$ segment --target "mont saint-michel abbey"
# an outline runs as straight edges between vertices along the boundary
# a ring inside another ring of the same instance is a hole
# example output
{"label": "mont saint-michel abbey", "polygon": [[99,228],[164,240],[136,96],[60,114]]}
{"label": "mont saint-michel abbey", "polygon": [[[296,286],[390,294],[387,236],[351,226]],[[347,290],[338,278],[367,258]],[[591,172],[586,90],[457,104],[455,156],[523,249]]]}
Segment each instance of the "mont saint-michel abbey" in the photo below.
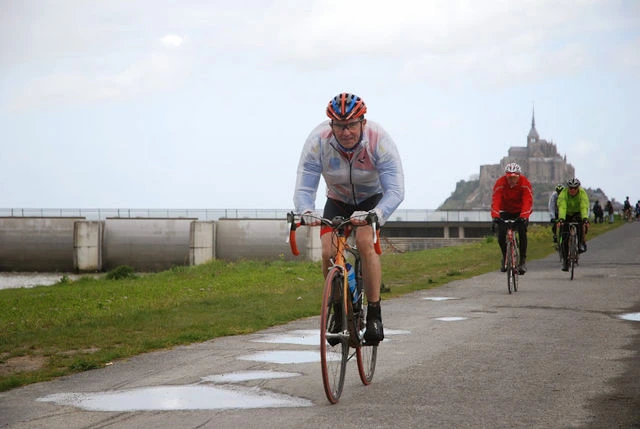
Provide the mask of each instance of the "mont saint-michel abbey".
{"label": "mont saint-michel abbey", "polygon": [[567,179],[575,176],[575,168],[567,162],[566,156],[559,155],[555,143],[540,138],[535,125],[535,114],[532,114],[531,127],[527,136],[526,146],[514,146],[510,147],[506,156],[501,159],[499,164],[481,165],[478,181],[465,182],[465,181],[458,182],[455,192],[446,200],[440,209],[449,210],[489,210],[491,205],[492,189],[495,182],[504,172],[505,167],[508,163],[516,162],[522,167],[523,173],[531,182],[534,189],[534,206],[539,209],[546,208],[548,197],[557,183],[565,183]]}

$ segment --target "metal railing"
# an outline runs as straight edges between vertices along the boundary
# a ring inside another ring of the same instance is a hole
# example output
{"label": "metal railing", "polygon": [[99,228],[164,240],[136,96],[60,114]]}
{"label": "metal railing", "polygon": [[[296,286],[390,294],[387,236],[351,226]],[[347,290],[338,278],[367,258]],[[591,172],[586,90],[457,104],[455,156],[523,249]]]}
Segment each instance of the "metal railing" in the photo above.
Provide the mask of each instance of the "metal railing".
{"label": "metal railing", "polygon": [[[286,219],[286,215],[291,209],[159,209],[103,208],[88,209],[76,208],[0,208],[0,217],[80,217],[89,220],[104,220],[108,218],[191,218],[203,221],[215,221],[221,219]],[[490,211],[443,211],[428,209],[398,209],[392,215],[388,221],[411,222],[491,222]],[[532,212],[530,222],[549,222],[549,217],[547,211]]]}

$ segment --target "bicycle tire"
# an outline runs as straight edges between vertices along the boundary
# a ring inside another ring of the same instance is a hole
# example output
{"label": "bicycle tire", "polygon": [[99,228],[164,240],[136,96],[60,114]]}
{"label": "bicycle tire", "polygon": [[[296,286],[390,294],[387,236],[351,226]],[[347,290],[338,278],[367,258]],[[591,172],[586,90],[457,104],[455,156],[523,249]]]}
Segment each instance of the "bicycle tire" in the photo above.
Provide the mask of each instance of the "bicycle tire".
{"label": "bicycle tire", "polygon": [[512,264],[512,281],[513,291],[516,292],[518,291],[518,275],[519,277],[518,250],[517,243],[512,243],[512,255],[511,257],[512,261],[511,266]]}
{"label": "bicycle tire", "polygon": [[574,275],[575,263],[577,258],[578,250],[577,236],[577,232],[570,235],[569,239],[568,254],[570,265],[570,279],[572,280],[574,279]]}
{"label": "bicycle tire", "polygon": [[512,255],[512,242],[508,239],[506,243],[505,261],[506,267],[507,281],[508,293],[511,294],[512,292],[513,271],[512,260],[511,253]]}
{"label": "bicycle tire", "polygon": [[359,376],[363,385],[367,385],[371,384],[375,371],[378,345],[362,345],[362,340],[366,317],[365,316],[365,304],[361,295],[361,312],[357,320],[355,328],[356,335],[360,338],[359,344],[356,348],[356,358]]}
{"label": "bicycle tire", "polygon": [[[349,348],[347,336],[330,332],[331,325],[336,316],[334,302],[338,302],[342,305],[342,297],[344,276],[339,268],[334,267],[329,272],[326,278],[323,294],[320,327],[320,348],[322,377],[325,394],[330,403],[334,404],[338,402],[343,389]],[[346,311],[343,310],[341,315],[343,328],[346,326]]]}

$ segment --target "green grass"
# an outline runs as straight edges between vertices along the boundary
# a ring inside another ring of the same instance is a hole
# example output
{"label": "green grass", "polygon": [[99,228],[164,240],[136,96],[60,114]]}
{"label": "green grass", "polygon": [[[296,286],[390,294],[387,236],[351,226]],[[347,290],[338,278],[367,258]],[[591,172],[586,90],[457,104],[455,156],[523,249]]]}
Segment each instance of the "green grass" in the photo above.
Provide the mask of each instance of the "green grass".
{"label": "green grass", "polygon": [[[74,281],[65,276],[54,286],[0,290],[0,391],[73,373],[101,367],[110,362],[146,352],[224,336],[249,333],[300,318],[318,315],[322,290],[321,283],[320,263],[281,260],[268,262],[249,261],[229,262],[219,260],[193,267],[179,267],[160,273],[134,276],[127,268],[120,268],[99,278],[87,277]],[[500,253],[496,240],[491,235],[481,242],[466,245],[399,254],[383,254],[383,281],[389,291],[382,296],[384,300],[414,291],[437,287],[451,281],[470,277],[497,269]],[[544,257],[552,252],[549,226],[532,226],[529,230],[529,260]],[[588,237],[594,237],[620,225],[594,224]]]}

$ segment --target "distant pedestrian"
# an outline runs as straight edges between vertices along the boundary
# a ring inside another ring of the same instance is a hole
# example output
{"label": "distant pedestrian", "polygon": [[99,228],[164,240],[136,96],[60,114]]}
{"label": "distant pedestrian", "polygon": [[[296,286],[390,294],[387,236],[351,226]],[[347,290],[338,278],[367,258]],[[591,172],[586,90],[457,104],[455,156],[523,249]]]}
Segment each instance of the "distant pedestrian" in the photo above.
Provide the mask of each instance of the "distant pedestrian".
{"label": "distant pedestrian", "polygon": [[614,223],[614,210],[612,204],[610,200],[608,200],[605,206],[605,211],[607,212],[607,216],[610,224]]}
{"label": "distant pedestrian", "polygon": [[592,209],[592,210],[594,214],[594,221],[596,224],[599,223],[603,223],[603,210],[598,200],[596,200]]}
{"label": "distant pedestrian", "polygon": [[632,209],[631,204],[629,198],[629,196],[627,196],[624,202],[623,207],[623,220],[626,221],[632,221]]}

